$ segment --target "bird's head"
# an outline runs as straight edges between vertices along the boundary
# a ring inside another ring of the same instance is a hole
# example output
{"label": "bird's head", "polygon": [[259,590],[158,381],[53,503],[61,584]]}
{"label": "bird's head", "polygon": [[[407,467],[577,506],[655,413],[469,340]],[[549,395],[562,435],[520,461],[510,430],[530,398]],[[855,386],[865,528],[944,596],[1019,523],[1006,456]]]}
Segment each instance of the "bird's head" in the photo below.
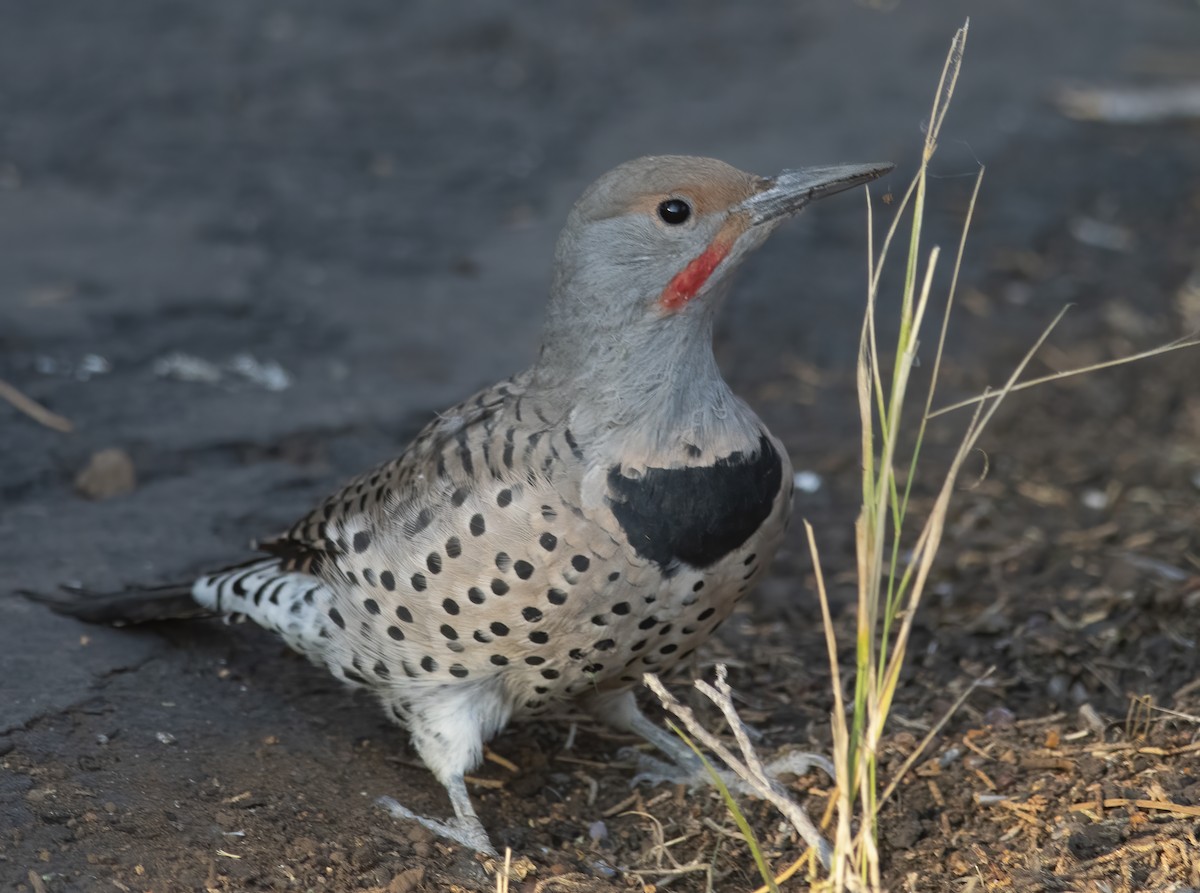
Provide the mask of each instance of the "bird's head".
{"label": "bird's head", "polygon": [[715,159],[683,156],[649,156],[630,161],[607,173],[588,188],[572,210],[558,244],[553,315],[578,317],[578,322],[609,331],[641,322],[658,327],[672,319],[703,314],[708,300],[748,253],[759,246],[781,222],[801,211],[809,202],[868,182],[893,169],[891,164],[842,165],[785,171],[772,178],[751,175]]}

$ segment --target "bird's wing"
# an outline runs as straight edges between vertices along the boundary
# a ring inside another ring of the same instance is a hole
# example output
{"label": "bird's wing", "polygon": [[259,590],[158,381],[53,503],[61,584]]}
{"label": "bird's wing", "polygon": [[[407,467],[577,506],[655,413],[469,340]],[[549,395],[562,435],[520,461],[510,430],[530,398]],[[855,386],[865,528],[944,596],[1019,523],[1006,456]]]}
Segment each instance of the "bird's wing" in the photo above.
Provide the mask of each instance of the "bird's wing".
{"label": "bird's wing", "polygon": [[339,541],[336,533],[357,517],[365,514],[373,518],[405,506],[419,515],[424,501],[433,504],[452,497],[456,487],[465,486],[494,463],[507,461],[502,437],[498,455],[489,447],[496,436],[499,421],[512,409],[520,416],[520,404],[528,377],[527,373],[486,388],[430,421],[402,454],[350,480],[282,534],[255,544],[258,549],[280,558],[282,570],[319,575],[328,560],[352,548],[352,544]]}

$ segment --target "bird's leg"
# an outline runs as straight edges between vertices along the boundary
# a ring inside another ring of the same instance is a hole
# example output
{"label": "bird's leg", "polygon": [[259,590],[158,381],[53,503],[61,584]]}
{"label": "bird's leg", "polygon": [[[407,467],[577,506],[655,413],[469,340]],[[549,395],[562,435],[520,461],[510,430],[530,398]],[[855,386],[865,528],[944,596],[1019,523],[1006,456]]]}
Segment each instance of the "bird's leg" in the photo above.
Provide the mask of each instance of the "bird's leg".
{"label": "bird's leg", "polygon": [[468,691],[459,692],[447,691],[422,703],[409,702],[406,721],[412,742],[420,757],[446,789],[456,816],[452,819],[442,821],[419,815],[388,796],[377,800],[395,818],[413,820],[434,833],[478,852],[494,856],[498,855],[471,802],[464,779],[465,774],[477,766],[482,759],[484,727],[491,725],[472,706],[478,707],[482,698],[471,704]]}
{"label": "bird's leg", "polygon": [[441,821],[417,814],[402,805],[392,798],[386,796],[378,798],[377,802],[389,812],[393,818],[415,821],[433,833],[478,852],[493,856],[498,855],[472,805],[463,777],[459,776],[443,781],[455,812],[455,818],[445,821]]}
{"label": "bird's leg", "polygon": [[632,691],[626,691],[617,695],[596,697],[587,703],[586,709],[615,729],[637,735],[671,759],[668,763],[638,751],[632,752],[640,770],[630,784],[635,785],[642,781],[684,783],[693,786],[712,782],[698,756],[677,736],[659,727],[643,714]]}

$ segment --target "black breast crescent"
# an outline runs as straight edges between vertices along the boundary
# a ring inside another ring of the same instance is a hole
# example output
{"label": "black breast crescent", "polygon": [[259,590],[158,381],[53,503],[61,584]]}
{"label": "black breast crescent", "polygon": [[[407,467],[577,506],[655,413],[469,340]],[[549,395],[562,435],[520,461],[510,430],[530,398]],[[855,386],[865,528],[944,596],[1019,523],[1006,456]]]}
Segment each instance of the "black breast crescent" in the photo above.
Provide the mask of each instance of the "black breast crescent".
{"label": "black breast crescent", "polygon": [[639,477],[627,477],[617,465],[608,471],[609,505],[636,554],[668,570],[682,563],[698,569],[708,568],[745,543],[769,516],[781,487],[782,461],[770,440],[763,434],[756,452],[748,456],[739,450],[706,467],[648,468]]}

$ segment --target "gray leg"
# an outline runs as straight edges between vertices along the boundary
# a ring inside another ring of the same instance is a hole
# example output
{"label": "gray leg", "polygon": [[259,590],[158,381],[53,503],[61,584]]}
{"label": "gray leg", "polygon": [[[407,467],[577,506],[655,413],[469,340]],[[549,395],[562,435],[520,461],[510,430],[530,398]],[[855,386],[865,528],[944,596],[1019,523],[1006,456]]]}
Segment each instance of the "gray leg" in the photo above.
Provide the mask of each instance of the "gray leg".
{"label": "gray leg", "polygon": [[642,781],[681,783],[692,785],[711,783],[711,779],[700,760],[681,738],[650,721],[639,709],[633,691],[627,691],[617,695],[592,699],[586,706],[592,713],[615,729],[636,734],[669,758],[671,762],[667,763],[637,751],[630,753],[638,763],[639,770],[630,784],[635,785]]}
{"label": "gray leg", "polygon": [[381,797],[377,802],[395,818],[415,821],[434,833],[476,851],[493,856],[497,854],[472,804],[463,778],[481,762],[484,736],[490,737],[507,717],[500,712],[488,709],[495,706],[490,692],[462,686],[432,690],[425,696],[408,701],[407,723],[413,744],[421,758],[447,790],[455,815],[453,819],[442,821],[419,815],[389,797]]}
{"label": "gray leg", "polygon": [[415,821],[434,833],[478,852],[493,856],[497,854],[471,803],[464,779],[460,776],[444,782],[455,812],[455,818],[447,821],[440,821],[414,813],[390,797],[381,797],[376,801],[395,818]]}

